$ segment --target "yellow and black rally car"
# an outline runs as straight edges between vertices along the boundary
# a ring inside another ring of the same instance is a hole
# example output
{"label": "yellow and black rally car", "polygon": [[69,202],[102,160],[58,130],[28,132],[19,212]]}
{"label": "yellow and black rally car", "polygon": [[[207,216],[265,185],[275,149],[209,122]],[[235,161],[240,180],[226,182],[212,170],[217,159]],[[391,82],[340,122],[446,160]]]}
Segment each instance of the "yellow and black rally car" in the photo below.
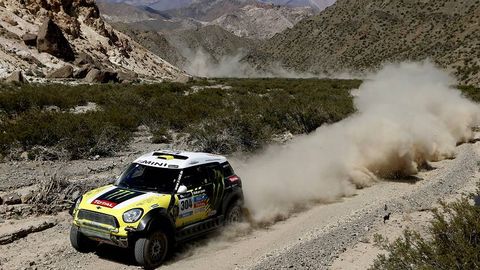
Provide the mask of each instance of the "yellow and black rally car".
{"label": "yellow and black rally car", "polygon": [[90,252],[101,242],[127,248],[133,247],[137,263],[146,268],[154,268],[160,265],[176,243],[183,242],[206,233],[226,224],[239,221],[242,217],[242,209],[243,197],[241,180],[235,173],[225,157],[213,154],[162,150],[143,155],[132,163],[113,184],[90,191],[77,199],[71,210],[74,219],[70,234],[71,245],[80,252]]}

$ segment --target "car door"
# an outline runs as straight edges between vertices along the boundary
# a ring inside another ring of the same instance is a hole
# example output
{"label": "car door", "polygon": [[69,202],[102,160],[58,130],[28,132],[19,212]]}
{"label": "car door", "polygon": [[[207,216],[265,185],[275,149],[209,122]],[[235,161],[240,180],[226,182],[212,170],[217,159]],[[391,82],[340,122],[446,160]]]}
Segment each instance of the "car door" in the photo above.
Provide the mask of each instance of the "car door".
{"label": "car door", "polygon": [[181,180],[181,184],[186,186],[188,191],[184,194],[179,194],[179,212],[176,224],[179,227],[191,224],[204,220],[210,216],[212,210],[209,203],[213,192],[213,187],[212,182],[209,177],[208,169],[205,165],[201,165],[184,169],[184,172]]}
{"label": "car door", "polygon": [[213,216],[217,214],[217,211],[219,211],[222,203],[224,194],[225,186],[223,170],[222,166],[217,163],[215,164],[210,164],[206,165],[206,171],[208,178],[208,184],[209,182],[208,188],[205,189],[207,194],[209,198],[208,205],[209,203],[209,210],[207,213],[208,216]]}

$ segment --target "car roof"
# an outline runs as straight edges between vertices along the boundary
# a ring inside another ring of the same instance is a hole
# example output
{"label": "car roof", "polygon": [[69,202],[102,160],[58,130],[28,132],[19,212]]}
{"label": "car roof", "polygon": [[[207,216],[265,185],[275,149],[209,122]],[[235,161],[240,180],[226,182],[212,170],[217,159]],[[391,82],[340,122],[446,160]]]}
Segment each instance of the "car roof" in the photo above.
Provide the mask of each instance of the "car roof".
{"label": "car roof", "polygon": [[143,155],[135,160],[134,163],[142,164],[148,166],[163,168],[176,169],[181,169],[208,163],[223,163],[227,161],[226,157],[219,155],[212,154],[208,153],[196,152],[181,151],[169,150],[157,150]]}

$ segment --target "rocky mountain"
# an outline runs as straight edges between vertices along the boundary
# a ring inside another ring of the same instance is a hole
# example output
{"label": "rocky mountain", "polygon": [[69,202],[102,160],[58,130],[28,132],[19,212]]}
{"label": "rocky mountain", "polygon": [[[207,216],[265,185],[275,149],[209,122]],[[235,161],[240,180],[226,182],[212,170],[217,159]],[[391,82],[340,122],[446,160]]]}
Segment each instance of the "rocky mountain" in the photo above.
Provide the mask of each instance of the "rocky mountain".
{"label": "rocky mountain", "polygon": [[126,77],[133,78],[137,76],[153,79],[166,80],[184,80],[188,78],[184,72],[147,50],[127,36],[117,31],[103,21],[94,0],[73,0],[69,1],[55,0],[44,1],[40,0],[0,0],[0,76],[4,77],[12,72],[22,70],[28,77],[37,78],[45,76],[52,79],[59,78],[85,78],[87,82],[121,81],[120,77]]}
{"label": "rocky mountain", "polygon": [[111,22],[117,22],[130,23],[146,21],[159,20],[165,21],[169,19],[168,17],[163,15],[159,12],[155,12],[145,7],[135,6],[123,3],[98,2],[97,4],[102,16],[106,21]]}
{"label": "rocky mountain", "polygon": [[191,18],[202,21],[211,21],[223,15],[237,10],[245,6],[250,5],[254,5],[258,3],[256,0],[197,0],[192,2],[192,4],[182,8],[166,11],[170,15],[173,17]]}
{"label": "rocky mountain", "polygon": [[320,73],[327,72],[367,70],[379,67],[383,62],[412,61],[431,59],[436,63],[455,72],[462,83],[480,84],[480,42],[480,6],[476,0],[422,0],[400,1],[368,0],[338,0],[335,4],[319,14],[303,21],[266,41],[257,52],[250,54],[246,60],[260,67],[273,61],[282,62],[285,68]]}
{"label": "rocky mountain", "polygon": [[189,56],[197,51],[202,51],[211,56],[217,62],[222,56],[235,55],[243,51],[245,52],[254,47],[257,43],[254,41],[236,36],[216,25],[212,25],[193,30],[178,31],[167,36],[168,41],[184,55]]}
{"label": "rocky mountain", "polygon": [[[222,11],[226,13],[211,22],[203,22],[194,18],[186,17],[175,17],[171,14],[156,11],[151,8],[128,5],[123,3],[122,4],[101,2],[99,7],[102,17],[107,21],[111,23],[123,23],[124,30],[129,24],[132,29],[138,30],[160,32],[167,35],[170,31],[183,30],[195,30],[207,25],[216,25],[240,37],[244,37],[256,39],[264,39],[269,38],[275,34],[292,27],[299,21],[314,14],[315,10],[309,7],[289,7],[258,3],[237,8],[231,8],[230,12]],[[221,3],[233,2],[230,0],[227,1],[223,0],[216,3],[209,3],[210,7],[218,8]],[[198,6],[205,4],[203,0],[194,4]],[[181,12],[179,11],[170,11],[170,13]],[[221,12],[221,9],[214,12]]]}
{"label": "rocky mountain", "polygon": [[126,4],[135,6],[150,7],[160,11],[176,9],[180,8],[185,7],[191,4],[194,0],[97,0],[97,2],[112,3],[122,4]]}
{"label": "rocky mountain", "polygon": [[168,0],[162,0],[158,1],[158,0],[154,3],[149,5],[151,8],[162,11],[171,10],[177,9],[189,6],[195,0],[174,0],[176,1]]}
{"label": "rocky mountain", "polygon": [[195,29],[201,27],[206,24],[190,18],[175,18],[151,8],[143,6],[135,6],[123,3],[112,3],[102,2],[98,4],[101,16],[104,20],[115,26],[119,23],[122,25],[122,29],[127,29],[129,24],[131,29],[146,31],[162,32],[164,33],[176,30],[182,30]]}
{"label": "rocky mountain", "polygon": [[296,7],[310,7],[314,8],[318,12],[323,10],[327,7],[332,5],[336,1],[334,0],[259,0],[260,2],[267,3],[271,3],[275,5],[285,6]]}
{"label": "rocky mountain", "polygon": [[209,23],[212,25],[217,25],[238,36],[257,39],[267,39],[280,32],[292,27],[301,20],[313,15],[314,11],[312,8],[304,7],[297,7],[295,8],[283,6],[279,6],[264,4],[257,4],[255,5],[248,5],[224,15]]}
{"label": "rocky mountain", "polygon": [[128,24],[122,23],[118,23],[114,24],[115,28],[129,36],[134,40],[150,51],[161,57],[163,59],[176,66],[180,67],[184,67],[187,62],[186,57],[182,55],[180,50],[172,45],[167,39],[164,34],[158,32],[147,30],[143,30],[136,28],[132,27]]}

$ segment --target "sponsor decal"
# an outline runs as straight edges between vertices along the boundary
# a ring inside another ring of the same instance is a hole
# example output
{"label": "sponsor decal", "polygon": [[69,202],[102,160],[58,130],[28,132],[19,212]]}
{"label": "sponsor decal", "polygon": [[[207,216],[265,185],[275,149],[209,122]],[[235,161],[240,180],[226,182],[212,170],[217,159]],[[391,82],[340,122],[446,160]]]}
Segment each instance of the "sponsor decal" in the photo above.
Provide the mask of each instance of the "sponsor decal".
{"label": "sponsor decal", "polygon": [[180,214],[179,217],[182,218],[186,217],[191,216],[193,215],[193,211],[188,211],[190,212],[185,212]]}
{"label": "sponsor decal", "polygon": [[193,199],[195,203],[198,202],[206,200],[208,197],[206,194],[202,194],[204,195],[197,196],[193,198]]}
{"label": "sponsor decal", "polygon": [[208,216],[213,216],[218,212],[215,210],[210,211],[208,212]]}
{"label": "sponsor decal", "polygon": [[118,188],[116,188],[112,190],[101,195],[92,201],[92,204],[105,207],[112,208],[121,203],[136,197],[144,194],[144,193],[136,191],[127,190]]}
{"label": "sponsor decal", "polygon": [[197,208],[204,207],[208,204],[207,203],[206,201],[200,201],[202,202],[198,202],[194,204],[194,208]]}
{"label": "sponsor decal", "polygon": [[[118,204],[113,202],[102,200],[97,199],[93,201],[92,204],[100,206],[109,207],[107,208],[112,208],[116,206]],[[97,208],[99,208],[98,206]]]}
{"label": "sponsor decal", "polygon": [[201,207],[203,208],[196,208],[193,210],[194,214],[203,213],[205,212],[205,208]]}
{"label": "sponsor decal", "polygon": [[203,190],[198,190],[191,192],[194,194],[192,195],[196,195],[200,194],[205,193],[205,189],[201,189]]}
{"label": "sponsor decal", "polygon": [[190,193],[182,194],[180,194],[178,195],[179,199],[189,198],[192,197],[192,193],[188,192]]}

